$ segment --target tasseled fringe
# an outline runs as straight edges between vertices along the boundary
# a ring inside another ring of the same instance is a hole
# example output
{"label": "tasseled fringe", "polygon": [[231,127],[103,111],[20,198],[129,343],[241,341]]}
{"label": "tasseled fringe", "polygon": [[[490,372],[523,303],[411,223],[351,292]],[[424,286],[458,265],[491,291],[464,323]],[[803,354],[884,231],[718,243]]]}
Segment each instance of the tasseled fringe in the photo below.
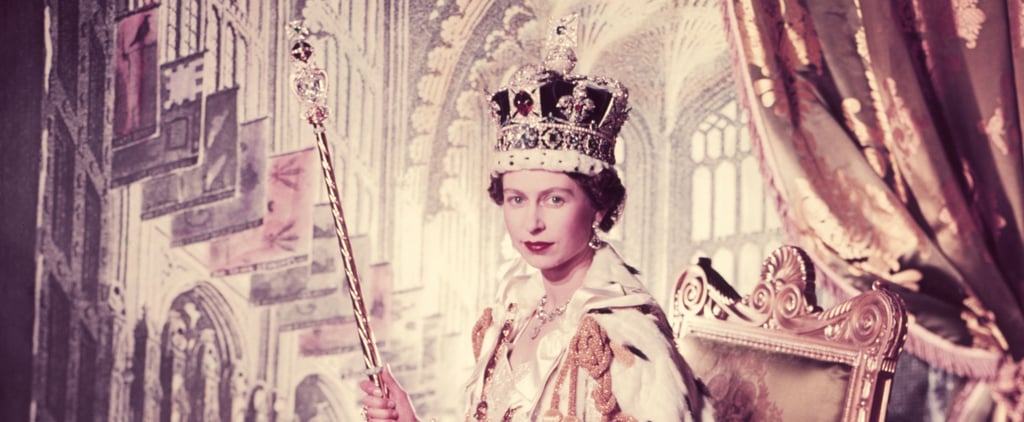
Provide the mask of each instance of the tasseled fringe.
{"label": "tasseled fringe", "polygon": [[[904,347],[906,352],[926,362],[930,365],[951,374],[976,380],[990,381],[996,378],[1002,355],[996,352],[957,345],[931,332],[919,325],[911,318],[908,322],[908,332]],[[816,266],[818,273],[818,287],[834,297],[837,303],[847,300],[860,293],[851,286],[834,281],[831,273],[824,268]]]}
{"label": "tasseled fringe", "polygon": [[1001,358],[1001,354],[991,351],[966,347],[955,344],[930,332],[914,322],[908,322],[908,337],[905,343],[905,348],[907,352],[942,370],[955,375],[972,379],[989,381],[996,379]]}

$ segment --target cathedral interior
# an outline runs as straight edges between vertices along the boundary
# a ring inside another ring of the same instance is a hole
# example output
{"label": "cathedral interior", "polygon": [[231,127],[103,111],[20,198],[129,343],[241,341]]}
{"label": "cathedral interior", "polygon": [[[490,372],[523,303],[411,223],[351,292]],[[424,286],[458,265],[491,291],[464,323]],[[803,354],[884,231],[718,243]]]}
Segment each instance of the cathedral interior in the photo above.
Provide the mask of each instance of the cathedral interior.
{"label": "cathedral interior", "polygon": [[[888,402],[889,420],[1024,420],[1024,256],[1020,94],[1024,91],[1021,4],[960,0],[931,12],[914,9],[917,2],[848,1],[686,0],[160,0],[49,0],[4,5],[4,109],[0,131],[10,137],[0,145],[0,255],[4,374],[0,419],[52,421],[358,421],[364,366],[313,132],[293,91],[290,22],[303,20],[316,62],[328,76],[325,129],[367,309],[382,358],[410,391],[420,414],[451,421],[463,418],[461,382],[472,368],[470,328],[496,295],[496,277],[515,255],[489,195],[486,161],[495,134],[486,95],[504,85],[517,65],[539,62],[549,19],[571,13],[581,16],[577,71],[608,76],[628,85],[631,110],[615,151],[628,195],[622,220],[605,238],[635,267],[656,299],[669,310],[681,272],[700,257],[710,257],[721,276],[744,295],[756,286],[763,259],[783,243],[804,247],[821,274],[818,295],[826,306],[884,282],[903,297],[911,316]],[[879,21],[908,21],[896,35],[885,33]]]}

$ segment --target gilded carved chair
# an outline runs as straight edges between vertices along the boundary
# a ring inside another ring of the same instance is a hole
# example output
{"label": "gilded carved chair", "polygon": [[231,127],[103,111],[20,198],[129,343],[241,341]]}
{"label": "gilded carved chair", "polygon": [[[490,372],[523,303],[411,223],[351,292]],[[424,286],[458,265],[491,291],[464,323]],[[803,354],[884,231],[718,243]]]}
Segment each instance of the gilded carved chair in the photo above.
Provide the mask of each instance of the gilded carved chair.
{"label": "gilded carved chair", "polygon": [[894,293],[875,285],[873,289],[824,311],[816,303],[813,265],[805,253],[797,247],[785,246],[773,252],[763,263],[760,281],[749,295],[741,296],[711,267],[710,259],[702,258],[682,274],[676,284],[672,307],[674,332],[678,349],[705,386],[717,420],[732,421],[874,421],[883,419],[893,374],[905,338],[907,314],[902,300]]}

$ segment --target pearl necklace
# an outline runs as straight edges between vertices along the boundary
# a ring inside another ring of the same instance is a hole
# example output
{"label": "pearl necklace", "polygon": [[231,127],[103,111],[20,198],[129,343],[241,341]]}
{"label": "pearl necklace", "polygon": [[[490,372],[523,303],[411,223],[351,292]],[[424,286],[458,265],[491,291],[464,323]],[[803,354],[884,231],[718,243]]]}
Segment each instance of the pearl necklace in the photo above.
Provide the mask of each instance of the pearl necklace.
{"label": "pearl necklace", "polygon": [[549,311],[544,308],[547,302],[547,295],[545,294],[541,299],[535,314],[540,321],[533,329],[531,333],[531,339],[534,340],[539,336],[541,328],[546,324],[564,313],[569,303],[567,300],[564,304]]}

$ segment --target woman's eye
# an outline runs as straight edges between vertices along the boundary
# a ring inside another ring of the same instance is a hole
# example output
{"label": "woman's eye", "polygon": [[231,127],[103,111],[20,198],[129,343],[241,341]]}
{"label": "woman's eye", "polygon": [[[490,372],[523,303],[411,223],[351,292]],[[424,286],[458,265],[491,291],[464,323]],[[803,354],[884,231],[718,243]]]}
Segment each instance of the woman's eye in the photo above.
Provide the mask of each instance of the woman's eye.
{"label": "woman's eye", "polygon": [[551,196],[548,198],[548,202],[553,205],[561,205],[564,203],[564,199],[562,197],[558,196]]}
{"label": "woman's eye", "polygon": [[523,200],[521,196],[508,196],[510,197],[506,197],[505,201],[511,204],[520,204],[524,201]]}

